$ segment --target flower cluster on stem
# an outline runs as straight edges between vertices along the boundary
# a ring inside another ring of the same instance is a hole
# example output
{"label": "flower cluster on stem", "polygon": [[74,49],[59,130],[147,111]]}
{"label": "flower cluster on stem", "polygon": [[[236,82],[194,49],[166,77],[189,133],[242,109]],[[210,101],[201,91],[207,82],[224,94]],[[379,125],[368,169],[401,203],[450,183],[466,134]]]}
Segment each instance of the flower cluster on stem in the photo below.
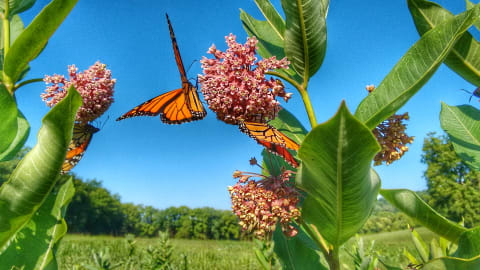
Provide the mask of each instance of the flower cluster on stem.
{"label": "flower cluster on stem", "polygon": [[[253,231],[258,238],[262,238],[271,235],[275,229],[277,222],[279,222],[285,235],[289,237],[295,236],[299,231],[290,223],[297,220],[301,214],[297,205],[299,201],[299,192],[289,184],[289,179],[293,171],[284,170],[280,175],[269,177],[253,173],[235,171],[233,177],[239,179],[238,183],[232,187],[228,187],[231,198],[233,212],[237,215],[240,220],[240,224],[243,230]],[[253,179],[257,177],[261,179]]]}
{"label": "flower cluster on stem", "polygon": [[86,124],[94,120],[103,114],[109,107],[114,100],[113,95],[116,79],[112,79],[111,72],[105,65],[98,61],[83,72],[79,72],[75,65],[68,66],[69,76],[68,80],[62,75],[56,74],[52,76],[46,75],[44,81],[47,85],[46,91],[40,95],[49,107],[52,107],[66,96],[68,88],[73,85],[83,98],[83,104],[77,113],[76,120],[77,123]]}
{"label": "flower cluster on stem", "polygon": [[[415,138],[408,136],[405,132],[406,128],[406,124],[403,123],[404,120],[409,120],[408,112],[400,115],[396,114],[393,115],[389,118],[381,123],[373,130],[373,134],[376,136],[377,140],[381,146],[381,150],[374,158],[374,165],[381,165],[384,161],[388,165],[395,161],[400,159],[408,149],[407,144],[411,144]],[[375,89],[375,85],[367,85],[366,88],[370,93]]]}
{"label": "flower cluster on stem", "polygon": [[256,52],[256,45],[258,41],[255,37],[247,38],[247,42],[243,45],[236,42],[236,37],[232,34],[225,37],[229,48],[224,52],[216,49],[215,45],[211,46],[208,52],[216,58],[212,59],[204,57],[201,61],[204,74],[199,76],[199,81],[201,84],[201,90],[210,109],[216,113],[218,119],[230,124],[236,124],[240,121],[261,122],[265,122],[276,117],[276,116],[281,107],[275,97],[281,97],[288,101],[292,94],[285,92],[283,83],[279,80],[269,79],[265,78],[265,72],[281,68],[288,68],[289,63],[285,58],[278,60],[274,57],[257,61]]}

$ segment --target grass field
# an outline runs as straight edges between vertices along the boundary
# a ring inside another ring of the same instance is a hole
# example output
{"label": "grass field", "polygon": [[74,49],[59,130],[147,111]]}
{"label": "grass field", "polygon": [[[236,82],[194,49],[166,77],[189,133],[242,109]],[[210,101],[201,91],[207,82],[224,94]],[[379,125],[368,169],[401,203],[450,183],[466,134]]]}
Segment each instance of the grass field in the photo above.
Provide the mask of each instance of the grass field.
{"label": "grass field", "polygon": [[[160,244],[158,239],[137,238],[133,254],[129,257],[129,249],[125,238],[102,236],[67,235],[60,244],[57,255],[57,259],[59,263],[59,269],[86,269],[82,266],[88,265],[95,266],[94,252],[98,258],[102,258],[104,265],[110,263],[110,266],[121,263],[117,269],[151,269],[148,265],[151,258],[147,251],[149,246],[158,248]],[[172,258],[174,269],[228,269],[237,270],[262,269],[255,257],[253,249],[255,243],[244,241],[185,240],[171,239],[171,243],[173,247]],[[375,239],[375,249],[381,255],[381,259],[386,263],[396,266],[405,266],[408,262],[403,255],[404,246],[414,255],[414,247],[408,230],[395,232],[364,235],[365,246],[370,246],[367,244]],[[418,231],[428,244],[435,234],[419,227]],[[348,254],[342,249],[341,258],[345,265],[351,265],[351,260]],[[353,242],[352,239],[346,245],[347,250]],[[103,251],[103,255],[98,254]]]}

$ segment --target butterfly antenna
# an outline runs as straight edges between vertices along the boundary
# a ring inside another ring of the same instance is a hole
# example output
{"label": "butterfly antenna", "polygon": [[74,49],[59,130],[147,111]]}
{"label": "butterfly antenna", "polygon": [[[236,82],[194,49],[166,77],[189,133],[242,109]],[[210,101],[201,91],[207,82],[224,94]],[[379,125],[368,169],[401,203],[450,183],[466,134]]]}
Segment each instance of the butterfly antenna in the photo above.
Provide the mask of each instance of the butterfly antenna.
{"label": "butterfly antenna", "polygon": [[464,89],[459,89],[462,90],[470,94],[474,94],[473,93],[469,91]]}
{"label": "butterfly antenna", "polygon": [[187,74],[188,73],[190,69],[195,62],[197,62],[197,60],[193,60],[191,64],[189,66],[187,70]]}

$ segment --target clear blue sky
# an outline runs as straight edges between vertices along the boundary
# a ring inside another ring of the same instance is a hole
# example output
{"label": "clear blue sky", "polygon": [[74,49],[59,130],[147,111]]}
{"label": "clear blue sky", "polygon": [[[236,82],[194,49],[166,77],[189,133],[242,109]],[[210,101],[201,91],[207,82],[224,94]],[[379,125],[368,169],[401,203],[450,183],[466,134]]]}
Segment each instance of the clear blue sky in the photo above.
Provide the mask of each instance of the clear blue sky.
{"label": "clear blue sky", "polygon": [[[238,131],[237,127],[220,122],[210,110],[205,120],[177,125],[164,125],[158,117],[138,117],[116,122],[115,119],[138,104],[159,94],[180,87],[180,78],[175,63],[165,15],[168,11],[176,35],[182,57],[186,67],[203,56],[213,42],[218,49],[225,50],[224,36],[234,33],[240,43],[245,43],[246,35],[239,19],[239,7],[258,19],[262,18],[253,1],[175,0],[156,1],[140,0],[105,1],[81,0],[50,40],[42,54],[32,64],[27,79],[42,77],[46,74],[67,74],[67,65],[75,64],[81,72],[98,60],[108,65],[117,80],[114,103],[102,118],[110,117],[100,132],[95,134],[86,155],[73,170],[80,178],[101,180],[106,188],[120,195],[123,202],[133,202],[163,208],[175,206],[230,208],[227,186],[235,184],[232,174],[235,169],[250,171],[249,158],[255,156],[260,159],[261,148],[254,141]],[[308,85],[318,122],[327,121],[336,111],[342,99],[346,99],[347,105],[352,112],[366,95],[365,84],[378,85],[398,60],[419,38],[407,7],[406,0],[337,1],[332,0],[327,20],[328,44],[325,60],[320,70]],[[416,139],[402,160],[391,165],[375,167],[382,178],[382,188],[407,188],[415,190],[426,189],[425,181],[422,176],[426,167],[420,163],[423,140],[429,131],[442,132],[439,123],[440,101],[455,105],[467,103],[469,96],[458,89],[465,88],[473,91],[474,87],[446,67],[442,65],[425,87],[399,111],[409,111],[411,119],[408,123],[408,134]],[[42,82],[19,89],[16,101],[30,123],[32,129],[26,145],[34,146],[43,115],[49,110],[39,97],[46,87]],[[300,97],[295,91],[293,98],[283,106],[295,114],[308,129],[309,123]],[[27,25],[48,1],[38,0],[33,8],[20,16]],[[437,2],[457,14],[464,10],[464,0]],[[199,62],[195,62],[187,73],[193,79],[201,71]],[[277,8],[282,9],[278,1],[273,1]],[[472,105],[479,105],[474,97]]]}

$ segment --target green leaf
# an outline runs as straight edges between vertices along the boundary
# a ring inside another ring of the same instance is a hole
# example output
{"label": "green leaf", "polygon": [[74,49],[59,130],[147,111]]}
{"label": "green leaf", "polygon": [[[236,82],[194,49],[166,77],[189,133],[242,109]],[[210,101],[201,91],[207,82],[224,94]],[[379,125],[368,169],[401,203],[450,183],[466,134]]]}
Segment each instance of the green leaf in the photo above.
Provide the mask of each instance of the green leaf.
{"label": "green leaf", "polygon": [[[37,0],[9,0],[9,4],[8,19],[10,19],[15,15],[29,9],[33,6],[36,1]],[[0,0],[0,9],[3,13],[5,10],[5,0]]]}
{"label": "green leaf", "polygon": [[[468,81],[477,86],[480,86],[480,43],[472,37],[472,36],[467,30],[461,37],[454,46],[444,61],[447,66]],[[423,0],[408,0],[408,4],[411,14],[416,26],[417,30],[420,35],[424,35],[428,31],[445,21],[454,17],[454,15],[439,5],[435,3]]]}
{"label": "green leaf", "polygon": [[286,25],[284,46],[286,55],[292,66],[300,76],[307,80],[315,74],[319,69],[323,61],[326,51],[327,36],[325,6],[324,8],[325,1],[319,0],[300,0],[296,1],[286,0],[282,0],[281,3],[286,16]]}
{"label": "green leaf", "polygon": [[480,5],[476,7],[458,15],[451,19],[447,20],[423,35],[417,43],[413,45],[394,67],[375,90],[366,97],[360,104],[355,112],[355,116],[369,127],[370,130],[389,117],[405,104],[430,78],[442,62],[450,50],[461,35],[469,28],[479,15],[479,11]]}
{"label": "green leaf", "polygon": [[423,262],[427,262],[429,259],[429,254],[430,256],[429,250],[427,246],[421,237],[418,233],[414,228],[409,227],[411,230],[411,237],[415,247]]}
{"label": "green leaf", "polygon": [[307,193],[302,209],[302,217],[317,228],[322,236],[330,243],[338,247],[356,233],[368,218],[376,200],[380,183],[379,177],[370,167],[371,161],[380,148],[375,138],[369,129],[350,114],[344,102],[334,117],[328,121],[315,127],[306,137],[301,145],[298,154],[302,162],[296,177],[297,186]]}
{"label": "green leaf", "polygon": [[9,82],[12,83],[17,81],[21,73],[27,66],[30,61],[34,59],[45,46],[49,38],[53,34],[63,21],[77,2],[79,0],[54,0],[42,10],[14,42],[5,57],[4,68],[4,72],[9,78]]}
{"label": "green leaf", "polygon": [[405,189],[381,189],[380,194],[389,202],[398,209],[414,220],[415,222],[420,224],[437,234],[451,241],[456,243],[461,235],[466,229],[440,215],[420,198],[415,192]]}
{"label": "green leaf", "polygon": [[279,45],[283,44],[284,35],[285,31],[285,23],[283,19],[277,11],[270,2],[269,0],[255,0],[255,2],[257,6],[263,15],[266,19],[268,23],[274,31],[276,35],[277,36],[282,40],[282,44]]}
{"label": "green leaf", "polygon": [[442,102],[442,107],[440,115],[441,126],[449,136],[450,139],[458,156],[473,168],[480,171],[480,111],[472,106],[468,105],[454,106],[450,106]]}
{"label": "green leaf", "polygon": [[288,239],[282,232],[280,226],[278,226],[273,235],[274,245],[274,250],[280,261],[284,270],[293,269],[303,270],[304,269],[328,269],[321,263],[319,254],[316,250],[317,248],[315,244],[300,227],[298,230],[298,234],[294,237]]}
{"label": "green leaf", "polygon": [[28,122],[20,111],[18,111],[17,122],[17,133],[14,139],[10,145],[8,149],[7,149],[2,153],[0,155],[0,161],[4,161],[9,160],[15,156],[21,149],[25,143],[29,135],[30,127]]}
{"label": "green leaf", "polygon": [[467,270],[480,269],[480,256],[470,259],[465,259],[450,257],[446,257],[434,259],[424,265],[421,269],[424,270]]}
{"label": "green leaf", "polygon": [[[474,4],[468,0],[466,0],[466,9],[470,9],[474,7],[476,5]],[[478,20],[477,19],[474,23],[474,25],[477,29],[478,30],[480,31],[480,21]]]}
{"label": "green leaf", "polygon": [[0,84],[0,135],[0,154],[3,154],[10,146],[14,140],[16,136],[18,128],[17,123],[17,118],[18,112],[17,108],[16,103],[13,97],[5,87],[3,84]]}
{"label": "green leaf", "polygon": [[458,243],[458,248],[453,256],[460,258],[469,259],[480,255],[480,227],[476,227],[465,232],[460,236]]}
{"label": "green leaf", "polygon": [[52,108],[42,120],[42,125],[38,133],[36,146],[21,160],[7,182],[0,187],[0,250],[7,242],[18,231],[26,224],[48,195],[55,183],[60,171],[65,158],[68,146],[71,140],[75,116],[78,109],[82,103],[81,95],[71,86],[66,97]]}
{"label": "green leaf", "polygon": [[58,269],[54,256],[54,252],[59,241],[67,232],[67,226],[64,218],[67,206],[73,197],[75,189],[71,178],[59,187],[58,191],[51,192],[27,225],[16,235],[15,240],[10,242],[8,248],[4,251],[0,257],[0,265],[6,266],[10,266],[14,265],[19,268],[30,269]]}

